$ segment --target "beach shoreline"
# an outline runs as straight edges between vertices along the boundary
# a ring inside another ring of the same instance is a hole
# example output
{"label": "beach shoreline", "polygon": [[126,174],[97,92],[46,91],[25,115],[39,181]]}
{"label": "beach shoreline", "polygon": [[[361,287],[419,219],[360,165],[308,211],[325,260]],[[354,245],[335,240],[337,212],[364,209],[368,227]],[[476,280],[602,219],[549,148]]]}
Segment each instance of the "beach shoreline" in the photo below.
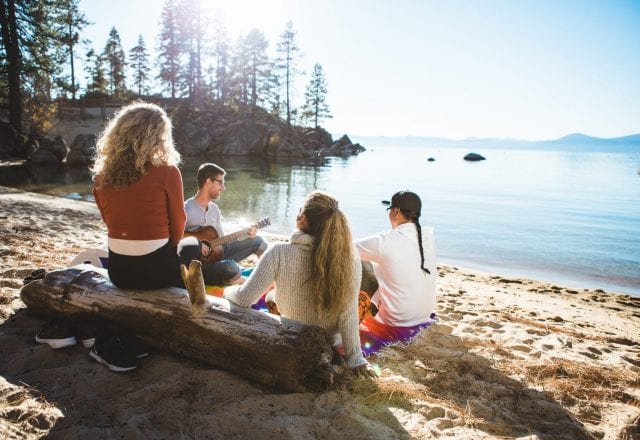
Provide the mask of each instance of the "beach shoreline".
{"label": "beach shoreline", "polygon": [[423,438],[444,436],[458,438],[632,438],[640,434],[640,298],[596,289],[578,289],[521,277],[511,277],[463,268],[450,264],[439,264],[438,323],[407,346],[389,347],[371,361],[381,372],[381,377],[370,383],[350,382],[323,393],[283,394],[266,390],[233,375],[163,353],[154,353],[139,372],[121,377],[92,362],[79,346],[56,351],[32,341],[35,329],[45,321],[27,311],[19,298],[22,279],[35,269],[53,270],[64,266],[78,253],[87,247],[106,247],[106,231],[94,204],[0,187],[0,255],[3,259],[0,274],[0,436],[8,438],[115,436],[242,438],[252,432],[276,438]]}

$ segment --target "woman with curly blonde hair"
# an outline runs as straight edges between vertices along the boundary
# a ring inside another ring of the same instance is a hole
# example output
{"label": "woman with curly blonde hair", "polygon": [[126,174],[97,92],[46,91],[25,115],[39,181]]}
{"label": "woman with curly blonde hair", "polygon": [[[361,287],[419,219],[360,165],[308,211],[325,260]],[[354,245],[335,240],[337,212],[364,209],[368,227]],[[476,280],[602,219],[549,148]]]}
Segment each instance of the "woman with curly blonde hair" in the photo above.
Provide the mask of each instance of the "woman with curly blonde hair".
{"label": "woman with curly blonde hair", "polygon": [[95,186],[93,191],[97,205],[108,230],[109,263],[108,268],[110,278],[116,286],[126,289],[154,289],[178,285],[180,281],[178,258],[176,248],[183,234],[186,220],[181,172],[177,167],[181,157],[173,145],[171,120],[160,107],[151,103],[136,102],[120,109],[109,122],[97,142],[97,157],[93,169]]}
{"label": "woman with curly blonde hair", "polygon": [[325,192],[315,191],[307,196],[297,218],[297,229],[291,236],[289,243],[279,243],[268,247],[252,274],[243,285],[226,287],[223,296],[239,306],[248,307],[275,281],[276,287],[274,298],[282,317],[322,327],[334,335],[340,335],[345,352],[347,363],[357,375],[370,376],[376,375],[363,357],[360,345],[358,325],[358,293],[361,275],[361,265],[352,243],[350,230],[346,217],[339,208],[337,200]]}

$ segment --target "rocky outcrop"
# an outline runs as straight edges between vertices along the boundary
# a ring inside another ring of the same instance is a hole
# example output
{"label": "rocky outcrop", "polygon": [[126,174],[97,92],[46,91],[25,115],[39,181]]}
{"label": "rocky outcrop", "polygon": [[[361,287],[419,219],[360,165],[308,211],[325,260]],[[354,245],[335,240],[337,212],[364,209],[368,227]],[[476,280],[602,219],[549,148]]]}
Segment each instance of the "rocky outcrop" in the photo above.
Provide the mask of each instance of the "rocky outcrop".
{"label": "rocky outcrop", "polygon": [[259,156],[300,159],[328,156],[349,156],[366,150],[361,145],[352,143],[346,135],[335,142],[327,131],[321,128],[313,129],[301,127],[287,127],[280,119],[259,110],[253,115],[242,114],[224,109],[211,108],[203,110],[179,108],[174,116],[175,136],[180,151],[183,155],[202,157],[219,155],[244,156]]}
{"label": "rocky outcrop", "polygon": [[96,134],[81,134],[76,136],[71,145],[66,160],[67,165],[80,166],[90,165],[94,161],[96,149]]}

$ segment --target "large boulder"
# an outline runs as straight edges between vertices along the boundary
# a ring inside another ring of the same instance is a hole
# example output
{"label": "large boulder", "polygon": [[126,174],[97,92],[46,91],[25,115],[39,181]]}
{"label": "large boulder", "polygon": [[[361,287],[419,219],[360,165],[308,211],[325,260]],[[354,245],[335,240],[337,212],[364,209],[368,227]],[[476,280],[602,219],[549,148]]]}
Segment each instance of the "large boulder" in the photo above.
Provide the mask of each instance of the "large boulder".
{"label": "large boulder", "polygon": [[94,161],[96,153],[96,134],[78,134],[71,144],[69,153],[68,153],[66,162],[68,165],[79,166],[83,166],[91,164]]}
{"label": "large boulder", "polygon": [[53,137],[40,137],[35,140],[34,145],[38,145],[37,150],[30,154],[29,161],[35,164],[60,164],[66,158],[68,151],[68,147],[62,136],[57,136]]}
{"label": "large boulder", "polygon": [[66,157],[68,153],[69,149],[67,144],[65,140],[60,136],[56,136],[54,137],[42,137],[39,141],[40,146],[39,150],[48,150],[57,158],[58,162],[62,162]]}
{"label": "large boulder", "polygon": [[39,149],[31,155],[29,159],[30,163],[38,165],[43,165],[58,164],[61,162],[58,158],[51,150],[45,149]]}
{"label": "large boulder", "polygon": [[[278,131],[265,122],[259,122],[248,119],[242,119],[228,125],[223,135],[219,153],[227,155],[248,155],[263,154],[267,148],[269,141],[272,141],[273,136]],[[278,149],[276,145],[276,154]]]}

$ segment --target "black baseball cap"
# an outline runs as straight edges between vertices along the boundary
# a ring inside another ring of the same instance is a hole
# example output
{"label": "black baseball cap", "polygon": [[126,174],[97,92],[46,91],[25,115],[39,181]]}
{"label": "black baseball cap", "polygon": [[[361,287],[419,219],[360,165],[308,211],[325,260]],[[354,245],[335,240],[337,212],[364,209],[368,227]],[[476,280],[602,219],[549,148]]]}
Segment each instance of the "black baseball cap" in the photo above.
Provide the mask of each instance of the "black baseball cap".
{"label": "black baseball cap", "polygon": [[421,200],[418,195],[408,190],[396,192],[392,197],[391,201],[387,200],[382,201],[383,205],[389,208],[398,208],[406,215],[410,217],[420,217],[421,213]]}

